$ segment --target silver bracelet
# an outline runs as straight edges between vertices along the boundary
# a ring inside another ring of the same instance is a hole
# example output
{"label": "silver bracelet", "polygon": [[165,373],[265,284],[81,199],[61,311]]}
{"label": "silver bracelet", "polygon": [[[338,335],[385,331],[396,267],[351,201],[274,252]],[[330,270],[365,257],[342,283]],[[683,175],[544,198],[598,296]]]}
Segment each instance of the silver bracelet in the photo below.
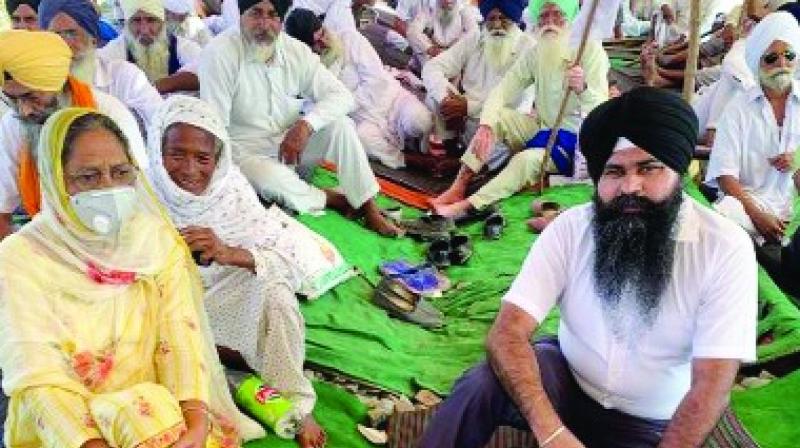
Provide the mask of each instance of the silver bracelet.
{"label": "silver bracelet", "polygon": [[557,429],[539,445],[540,447],[541,448],[545,448],[545,446],[552,442],[556,437],[566,430],[566,426],[562,425]]}

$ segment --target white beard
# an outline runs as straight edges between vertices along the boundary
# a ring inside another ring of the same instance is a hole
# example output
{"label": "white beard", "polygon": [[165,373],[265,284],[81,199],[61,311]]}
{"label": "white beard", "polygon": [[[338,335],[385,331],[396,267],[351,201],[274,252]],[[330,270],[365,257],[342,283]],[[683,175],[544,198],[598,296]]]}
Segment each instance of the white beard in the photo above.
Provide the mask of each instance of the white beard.
{"label": "white beard", "polygon": [[452,9],[445,9],[439,8],[437,12],[437,18],[442,25],[446,26],[450,24],[453,20],[455,16],[455,7]]}
{"label": "white beard", "polygon": [[483,50],[483,55],[490,66],[495,69],[505,69],[510,64],[516,45],[521,34],[521,30],[515,25],[503,35],[493,35],[486,29],[482,30]]}
{"label": "white beard", "polygon": [[542,33],[538,36],[536,47],[537,47],[536,53],[538,58],[539,64],[544,67],[561,68],[565,68],[565,61],[570,59],[570,50],[568,45],[569,33],[565,30],[559,30],[557,34],[551,33],[546,34]]}
{"label": "white beard", "polygon": [[342,70],[344,62],[344,48],[341,40],[339,37],[329,33],[328,38],[327,47],[320,56],[321,62],[338,77],[339,72]]}
{"label": "white beard", "polygon": [[94,48],[90,48],[77,60],[73,60],[70,70],[71,75],[89,86],[93,85],[96,67],[96,51]]}
{"label": "white beard", "polygon": [[791,89],[792,85],[794,71],[789,69],[775,69],[771,71],[764,70],[763,68],[759,68],[759,80],[763,87],[774,91],[786,93]]}
{"label": "white beard", "polygon": [[266,63],[271,60],[274,54],[277,37],[269,43],[261,43],[257,42],[251,38],[242,30],[242,37],[245,53],[245,59],[262,63]]}
{"label": "white beard", "polygon": [[149,81],[153,83],[169,75],[169,45],[165,28],[155,41],[150,46],[145,46],[139,43],[126,27],[124,32],[128,48],[130,50],[136,64],[146,75]]}

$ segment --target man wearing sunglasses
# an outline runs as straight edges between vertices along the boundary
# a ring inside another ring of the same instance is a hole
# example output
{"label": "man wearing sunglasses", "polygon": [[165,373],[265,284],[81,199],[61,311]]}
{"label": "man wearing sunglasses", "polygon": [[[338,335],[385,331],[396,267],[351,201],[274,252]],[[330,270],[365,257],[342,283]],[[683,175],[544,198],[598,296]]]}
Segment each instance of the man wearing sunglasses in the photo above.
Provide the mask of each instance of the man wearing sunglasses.
{"label": "man wearing sunglasses", "polygon": [[38,31],[8,31],[0,33],[0,72],[2,72],[0,100],[11,110],[0,119],[0,240],[11,232],[11,214],[21,204],[30,217],[38,213],[41,197],[36,166],[36,151],[40,132],[46,120],[57,111],[68,106],[88,107],[110,116],[121,128],[128,140],[132,152],[140,167],[145,168],[148,160],[141,135],[135,119],[131,113],[120,101],[89,86],[69,75],[72,52],[65,42],[57,34]]}
{"label": "man wearing sunglasses", "polygon": [[776,12],[765,17],[752,31],[745,44],[745,60],[756,81],[755,85],[730,102],[719,121],[706,177],[706,186],[720,189],[715,208],[747,230],[759,246],[769,243],[781,243],[785,238],[786,225],[791,218],[793,201],[800,182],[800,166],[796,160],[795,153],[800,145],[800,85],[795,79],[798,61],[796,52],[800,49],[800,25],[790,13]]}

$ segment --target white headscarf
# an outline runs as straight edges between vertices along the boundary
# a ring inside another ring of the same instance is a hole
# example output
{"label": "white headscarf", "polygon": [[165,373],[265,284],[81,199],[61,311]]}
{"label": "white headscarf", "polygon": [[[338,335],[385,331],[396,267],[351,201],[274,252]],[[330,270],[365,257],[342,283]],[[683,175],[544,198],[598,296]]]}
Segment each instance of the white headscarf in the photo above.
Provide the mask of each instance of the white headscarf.
{"label": "white headscarf", "polygon": [[745,54],[747,65],[753,74],[755,79],[759,79],[759,72],[760,60],[768,48],[775,41],[781,41],[789,44],[795,52],[800,52],[800,26],[792,14],[781,11],[780,12],[772,13],[763,18],[752,30],[746,41]]}
{"label": "white headscarf", "polygon": [[195,6],[194,0],[164,0],[164,7],[171,12],[178,14],[188,14],[194,12]]}
{"label": "white headscarf", "polygon": [[165,19],[164,6],[161,0],[121,0],[120,4],[123,11],[124,18],[126,21],[139,11],[142,11],[153,16],[158,18],[163,21]]}

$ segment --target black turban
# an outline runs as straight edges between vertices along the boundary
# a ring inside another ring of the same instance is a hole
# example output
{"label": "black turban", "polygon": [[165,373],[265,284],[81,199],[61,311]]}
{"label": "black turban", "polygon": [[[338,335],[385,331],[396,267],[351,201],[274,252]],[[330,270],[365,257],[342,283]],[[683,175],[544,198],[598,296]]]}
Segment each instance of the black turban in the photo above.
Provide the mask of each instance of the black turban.
{"label": "black turban", "polygon": [[[291,5],[291,0],[270,0],[270,2],[275,8],[280,18],[283,19],[286,13]],[[243,14],[250,8],[264,0],[237,0],[240,15]]]}
{"label": "black turban", "polygon": [[314,39],[314,33],[318,31],[322,26],[322,22],[316,14],[307,9],[298,8],[293,10],[286,19],[284,25],[284,31],[290,36],[301,41],[310,47],[313,47]]}
{"label": "black turban", "polygon": [[668,91],[651,87],[639,87],[619,97],[608,101],[595,108],[585,119],[580,130],[580,148],[586,159],[589,173],[596,184],[619,138],[626,138],[678,173],[683,175],[691,162],[698,136],[698,120],[693,110],[681,97]]}
{"label": "black turban", "polygon": [[9,16],[11,16],[18,7],[23,4],[29,5],[34,11],[38,11],[39,0],[6,0],[5,4]]}

